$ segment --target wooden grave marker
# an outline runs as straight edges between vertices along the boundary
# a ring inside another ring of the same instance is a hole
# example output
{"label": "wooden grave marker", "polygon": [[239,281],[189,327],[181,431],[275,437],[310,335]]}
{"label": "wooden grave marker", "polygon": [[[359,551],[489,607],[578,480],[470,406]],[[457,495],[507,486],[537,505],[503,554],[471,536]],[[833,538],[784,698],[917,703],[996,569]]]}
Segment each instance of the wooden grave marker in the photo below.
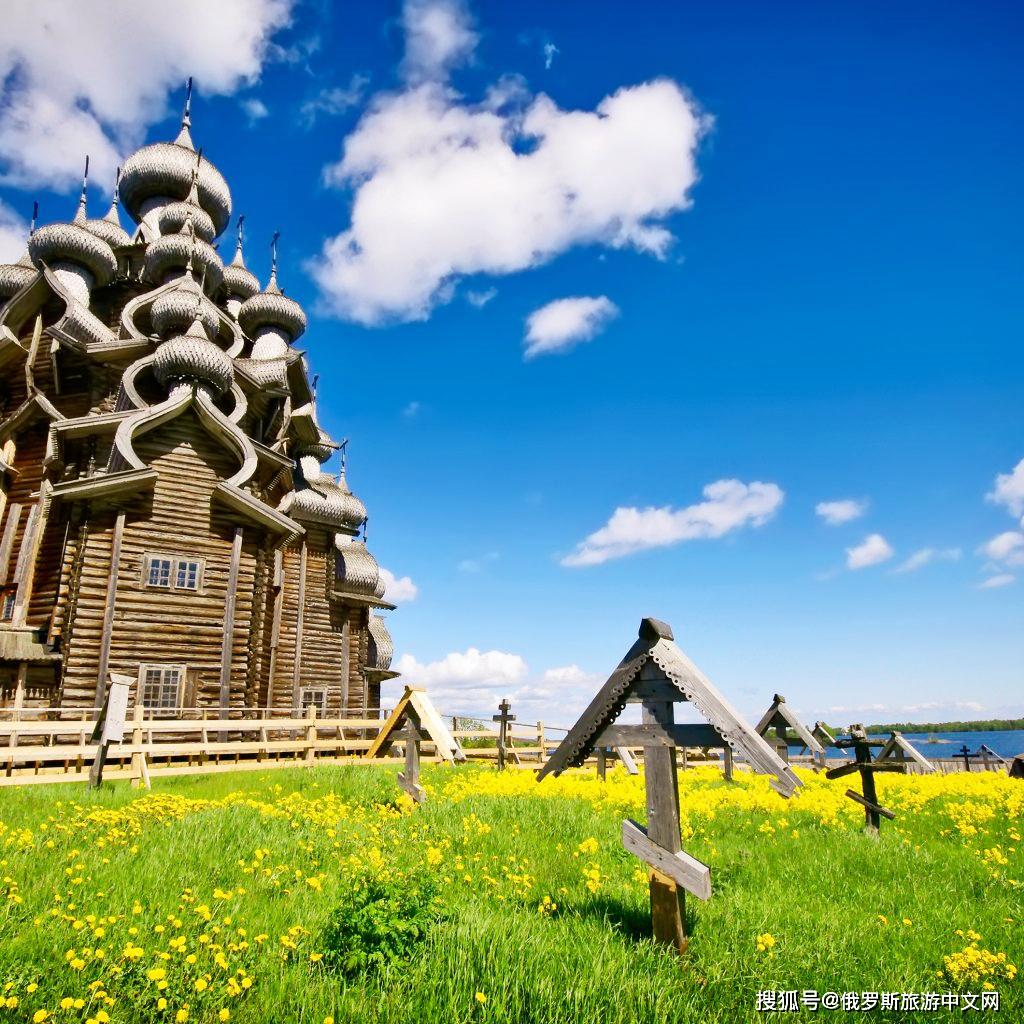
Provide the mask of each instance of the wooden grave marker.
{"label": "wooden grave marker", "polygon": [[[647,828],[629,820],[623,821],[622,844],[648,865],[653,936],[682,954],[688,943],[685,927],[685,891],[707,900],[712,893],[709,867],[682,851],[676,749],[694,746],[735,749],[743,753],[755,771],[774,775],[773,788],[788,798],[801,783],[792,770],[725,699],[676,644],[670,626],[649,617],[641,622],[638,639],[539,772],[538,782],[550,773],[556,776],[569,767],[580,767],[595,749],[610,747],[642,747],[644,751]],[[704,716],[707,724],[679,724],[674,721],[675,703],[689,701]],[[641,704],[641,725],[614,724],[628,703]]]}
{"label": "wooden grave marker", "polygon": [[420,746],[423,741],[433,742],[439,757],[448,762],[465,761],[465,756],[460,745],[437,712],[424,689],[420,687],[406,686],[403,695],[366,753],[365,757],[386,757],[396,741],[405,744],[405,771],[398,776],[398,785],[418,803],[424,802],[425,792],[419,782]]}
{"label": "wooden grave marker", "polygon": [[932,773],[936,770],[933,764],[927,759],[898,731],[892,731],[886,744],[881,748],[876,756],[876,763],[881,762],[887,763],[892,762],[906,765],[912,763],[916,764],[924,773]]}
{"label": "wooden grave marker", "polygon": [[[816,721],[811,733],[823,748],[834,747],[836,742],[835,737],[830,731],[825,723],[821,721]],[[827,768],[827,753],[823,753],[821,757],[819,767],[822,768]]]}
{"label": "wooden grave marker", "polygon": [[89,788],[98,788],[102,782],[102,775],[110,744],[123,742],[128,702],[132,686],[135,681],[133,676],[114,673],[109,673],[110,682],[90,741],[99,744],[89,775]]}
{"label": "wooden grave marker", "polygon": [[879,772],[906,772],[906,763],[902,761],[877,759],[873,761],[871,751],[872,747],[883,749],[888,747],[892,740],[873,739],[868,736],[863,725],[850,726],[850,735],[836,740],[834,745],[840,749],[853,749],[854,761],[831,769],[826,772],[826,779],[837,779],[859,771],[861,778],[862,794],[848,788],[845,795],[865,807],[866,829],[876,836],[879,832],[881,816],[894,821],[895,813],[879,804],[874,776]]}
{"label": "wooden grave marker", "polygon": [[769,728],[774,728],[777,739],[776,748],[783,759],[789,764],[790,729],[795,733],[794,742],[799,742],[810,751],[817,766],[819,759],[823,762],[825,754],[824,748],[812,731],[808,730],[786,703],[785,697],[775,693],[772,703],[755,728],[756,732],[764,738]]}
{"label": "wooden grave marker", "polygon": [[[511,706],[507,698],[503,698],[499,705],[499,714],[492,716],[492,720],[499,723],[499,729],[497,743],[497,768],[502,771],[506,766],[509,750],[509,725],[516,720],[516,716],[510,714]],[[518,764],[518,755],[516,759]]]}

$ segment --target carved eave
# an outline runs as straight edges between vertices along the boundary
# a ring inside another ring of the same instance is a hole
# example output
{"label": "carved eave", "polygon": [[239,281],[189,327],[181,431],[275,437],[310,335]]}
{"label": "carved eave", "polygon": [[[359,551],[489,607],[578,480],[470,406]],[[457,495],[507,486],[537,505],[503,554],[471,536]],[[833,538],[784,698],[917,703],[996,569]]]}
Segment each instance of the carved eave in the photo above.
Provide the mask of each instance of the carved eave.
{"label": "carved eave", "polygon": [[106,473],[61,482],[54,485],[51,493],[53,500],[78,501],[95,501],[99,500],[119,502],[135,498],[140,494],[153,488],[157,478],[156,470],[148,468]]}
{"label": "carved eave", "polygon": [[401,673],[390,670],[380,670],[367,667],[363,669],[363,674],[366,679],[375,683],[385,681],[401,677]]}
{"label": "carved eave", "polygon": [[37,392],[32,395],[0,425],[0,442],[4,441],[40,416],[48,417],[52,421],[60,421],[65,418],[42,393]]}
{"label": "carved eave", "polygon": [[778,781],[772,785],[784,795],[790,795],[801,783],[793,771],[758,733],[739,715],[712,684],[676,645],[672,631],[667,624],[649,618],[642,621],[638,639],[539,772],[538,780],[551,773],[558,775],[567,768],[580,766],[594,750],[602,734],[620,714],[639,688],[641,670],[649,664],[653,666],[653,674],[667,682],[667,699],[690,702],[703,716],[724,743],[745,756],[755,771],[775,776]]}
{"label": "carved eave", "polygon": [[62,656],[47,645],[40,643],[35,629],[13,628],[5,625],[0,627],[0,662],[7,663],[34,662],[38,663],[59,662]]}
{"label": "carved eave", "polygon": [[44,274],[40,271],[34,279],[8,301],[0,313],[0,330],[5,329],[12,338],[20,336],[28,320],[40,310],[52,293]]}
{"label": "carved eave", "polygon": [[132,414],[132,409],[102,414],[90,414],[86,416],[59,420],[51,423],[44,462],[45,466],[63,465],[64,457],[64,444],[67,440],[115,434],[121,423]]}
{"label": "carved eave", "polygon": [[28,351],[5,325],[0,325],[0,369],[17,360],[21,360],[27,357]]}
{"label": "carved eave", "polygon": [[328,599],[352,605],[357,605],[388,610],[394,610],[396,606],[380,598],[362,593],[336,588],[332,588],[328,593]]}
{"label": "carved eave", "polygon": [[226,482],[221,482],[214,488],[213,497],[223,503],[235,512],[249,519],[277,537],[279,546],[287,544],[305,532],[301,524],[268,505],[249,492]]}

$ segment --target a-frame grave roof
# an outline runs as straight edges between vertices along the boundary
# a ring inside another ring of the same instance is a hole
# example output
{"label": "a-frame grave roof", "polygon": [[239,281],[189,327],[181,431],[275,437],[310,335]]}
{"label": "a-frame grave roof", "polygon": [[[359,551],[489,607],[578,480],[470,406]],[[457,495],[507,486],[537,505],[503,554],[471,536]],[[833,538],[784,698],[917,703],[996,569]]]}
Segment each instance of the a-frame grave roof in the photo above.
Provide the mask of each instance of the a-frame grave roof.
{"label": "a-frame grave roof", "polygon": [[401,698],[367,751],[366,757],[386,757],[394,743],[404,741],[406,736],[400,734],[411,725],[421,739],[431,742],[435,745],[438,756],[447,761],[464,761],[465,756],[458,742],[447,727],[422,687],[406,686]]}
{"label": "a-frame grave roof", "polygon": [[875,763],[890,763],[905,764],[909,762],[915,763],[925,772],[935,772],[935,766],[922,754],[898,731],[891,731],[889,739],[876,755]]}
{"label": "a-frame grave roof", "polygon": [[[581,766],[598,745],[614,746],[624,742],[616,733],[628,730],[651,730],[653,742],[687,746],[729,747],[744,756],[755,771],[776,776],[771,785],[784,796],[790,796],[802,782],[776,752],[732,706],[677,645],[670,625],[652,618],[645,618],[641,623],[637,640],[539,772],[538,781],[549,774],[557,775],[568,768]],[[675,725],[667,737],[654,738],[652,726],[613,726],[615,721],[628,703],[646,699],[688,701],[706,719],[707,725]]]}
{"label": "a-frame grave roof", "polygon": [[756,732],[763,737],[769,728],[782,728],[793,731],[801,743],[813,754],[824,756],[825,752],[824,748],[813,732],[808,729],[788,706],[785,697],[776,693],[773,698],[773,702],[755,728]]}

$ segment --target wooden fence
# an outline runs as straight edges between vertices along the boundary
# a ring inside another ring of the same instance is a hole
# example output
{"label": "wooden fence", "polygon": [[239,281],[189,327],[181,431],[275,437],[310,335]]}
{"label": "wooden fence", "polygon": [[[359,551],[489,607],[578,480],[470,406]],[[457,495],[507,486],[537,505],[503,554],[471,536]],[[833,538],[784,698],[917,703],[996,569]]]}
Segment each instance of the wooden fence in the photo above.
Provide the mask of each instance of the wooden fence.
{"label": "wooden fence", "polygon": [[[236,709],[229,718],[220,718],[218,709],[148,713],[139,705],[126,725],[124,742],[110,745],[104,778],[142,780],[146,774],[171,775],[266,769],[316,763],[401,763],[398,757],[368,759],[364,756],[387,716],[320,718],[312,707],[300,716],[280,709]],[[95,725],[95,710],[21,709],[0,720],[0,786],[86,780],[98,747],[91,739]],[[509,767],[534,768],[545,761],[567,730],[538,721],[535,725],[508,723],[505,736],[505,762]],[[500,730],[483,725],[483,716],[449,716],[453,733],[470,761],[493,762],[499,760]],[[682,752],[681,767],[718,762],[717,754],[696,750]],[[937,771],[943,774],[966,770],[963,758],[931,759]],[[1006,770],[1005,762],[978,759],[969,770]],[[423,761],[439,761],[429,741],[423,744]],[[796,757],[791,762],[810,767],[810,758]],[[829,767],[844,763],[842,759],[830,759]],[[631,751],[637,760],[642,759],[642,750]],[[915,764],[907,766],[912,774],[920,770]]]}

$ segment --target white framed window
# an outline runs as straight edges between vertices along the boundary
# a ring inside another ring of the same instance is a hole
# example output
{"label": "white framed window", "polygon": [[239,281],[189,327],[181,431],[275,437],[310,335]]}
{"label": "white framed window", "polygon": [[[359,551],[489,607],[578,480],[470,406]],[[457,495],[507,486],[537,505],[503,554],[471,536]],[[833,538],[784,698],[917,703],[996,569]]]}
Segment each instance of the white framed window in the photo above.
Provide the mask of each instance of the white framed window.
{"label": "white framed window", "polygon": [[318,716],[325,715],[327,707],[327,691],[325,687],[302,687],[300,691],[300,705],[305,712],[310,706],[315,707]]}
{"label": "white framed window", "polygon": [[147,586],[163,588],[170,588],[171,582],[172,560],[163,556],[152,555],[147,557],[146,573],[145,577]]}
{"label": "white framed window", "polygon": [[198,560],[178,559],[176,563],[175,576],[175,589],[199,590],[202,568],[202,562]]}
{"label": "white framed window", "polygon": [[3,621],[9,621],[13,619],[14,610],[16,599],[16,590],[9,590],[2,595],[2,607],[0,617]]}
{"label": "white framed window", "polygon": [[146,586],[155,588],[197,591],[201,589],[203,580],[204,563],[202,559],[186,558],[164,554],[146,554],[143,581]]}
{"label": "white framed window", "polygon": [[143,707],[152,710],[174,710],[180,706],[182,681],[185,675],[185,665],[166,665],[142,664],[139,668],[139,691]]}

